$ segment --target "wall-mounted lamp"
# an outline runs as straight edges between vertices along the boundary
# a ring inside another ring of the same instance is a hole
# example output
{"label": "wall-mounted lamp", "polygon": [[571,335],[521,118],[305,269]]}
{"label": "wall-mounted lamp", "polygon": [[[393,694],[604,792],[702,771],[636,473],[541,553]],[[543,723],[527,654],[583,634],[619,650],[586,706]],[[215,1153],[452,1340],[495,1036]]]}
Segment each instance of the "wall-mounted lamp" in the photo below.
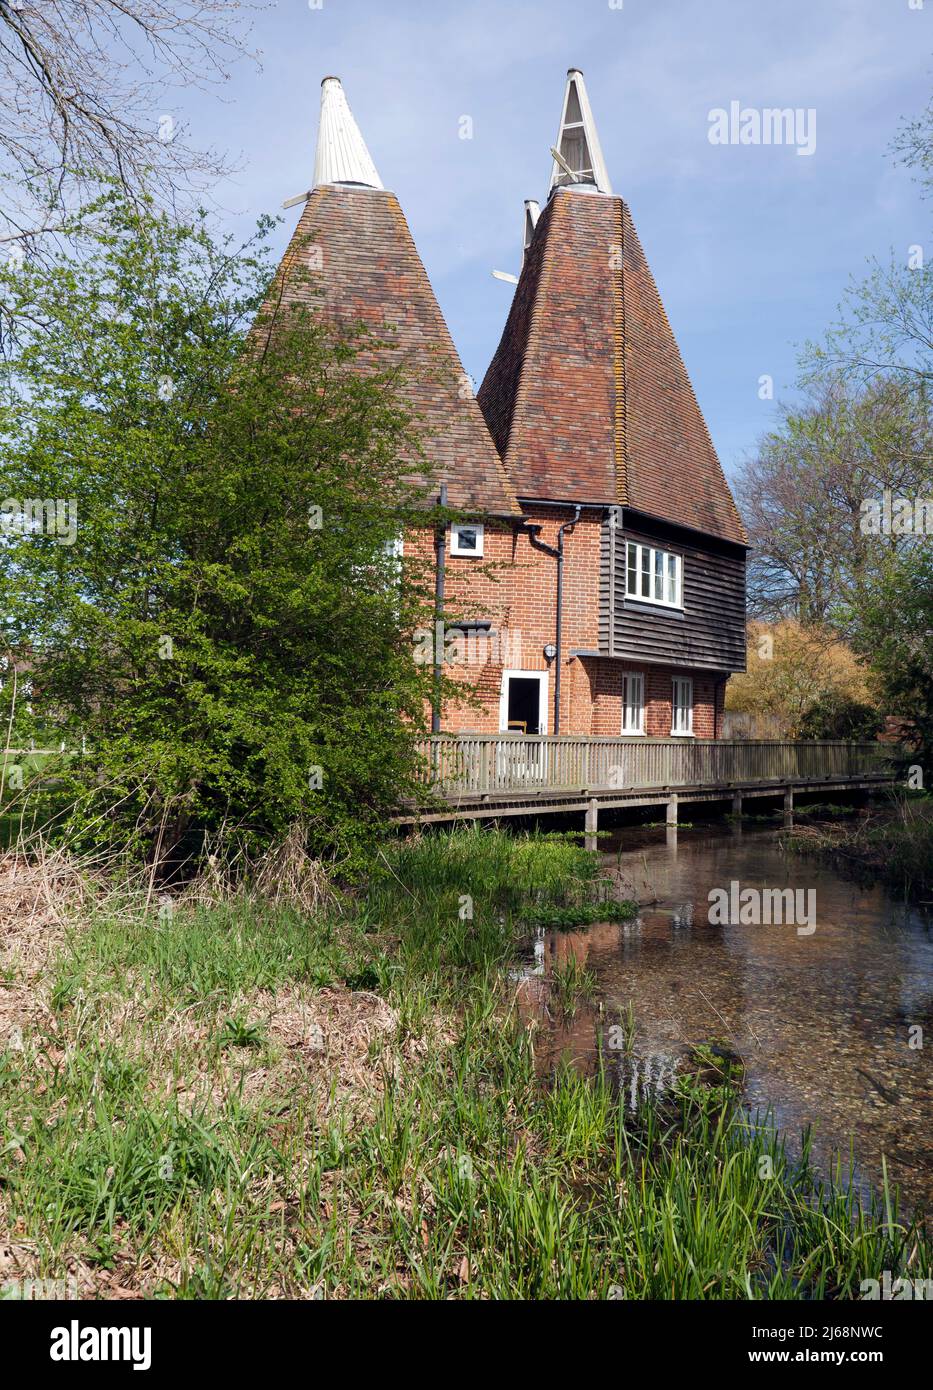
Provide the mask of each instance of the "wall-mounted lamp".
{"label": "wall-mounted lamp", "polygon": [[543,654],[547,662],[553,661],[557,654],[557,647],[553,644],[546,644],[543,649]]}

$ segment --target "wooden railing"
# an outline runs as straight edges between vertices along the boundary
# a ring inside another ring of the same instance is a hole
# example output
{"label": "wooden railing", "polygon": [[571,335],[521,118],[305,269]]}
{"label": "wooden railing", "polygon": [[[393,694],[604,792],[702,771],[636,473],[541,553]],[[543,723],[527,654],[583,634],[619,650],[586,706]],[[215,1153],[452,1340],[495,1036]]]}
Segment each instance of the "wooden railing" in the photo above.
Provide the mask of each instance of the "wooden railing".
{"label": "wooden railing", "polygon": [[794,742],[568,737],[505,735],[440,735],[420,740],[424,783],[446,797],[510,793],[577,791],[597,792],[686,787],[725,788],[768,782],[800,783],[884,775],[892,748],[877,743],[832,741]]}

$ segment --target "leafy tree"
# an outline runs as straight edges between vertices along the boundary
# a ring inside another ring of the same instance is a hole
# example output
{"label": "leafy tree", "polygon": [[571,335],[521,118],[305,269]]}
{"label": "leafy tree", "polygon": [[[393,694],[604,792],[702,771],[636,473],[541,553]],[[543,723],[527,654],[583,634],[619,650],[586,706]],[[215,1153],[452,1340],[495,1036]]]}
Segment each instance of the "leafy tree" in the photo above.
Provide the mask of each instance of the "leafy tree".
{"label": "leafy tree", "polygon": [[754,550],[749,571],[749,603],[754,616],[772,619],[792,615],[806,624],[831,622],[842,603],[852,606],[888,552],[911,542],[900,534],[871,535],[864,524],[863,504],[882,499],[886,488],[896,495],[914,498],[933,492],[933,414],[927,389],[912,382],[879,378],[864,388],[829,375],[802,405],[784,410],[780,426],[765,437],[740,477],[737,491]]}
{"label": "leafy tree", "polygon": [[[915,244],[900,255],[891,254],[887,261],[871,258],[867,277],[851,280],[840,306],[839,315],[822,342],[808,344],[802,359],[803,380],[820,382],[828,371],[842,374],[849,381],[864,387],[879,380],[915,383],[930,389],[933,378],[933,266],[928,262],[923,245]],[[891,148],[897,162],[912,170],[925,198],[933,191],[933,100],[918,119],[902,122]]]}
{"label": "leafy tree", "polygon": [[881,721],[876,684],[866,663],[828,626],[806,625],[787,619],[775,624],[749,623],[747,671],[732,678],[727,688],[727,708],[733,711],[777,716],[789,737],[798,738],[860,738],[875,733]]}
{"label": "leafy tree", "polygon": [[903,259],[891,258],[886,262],[873,258],[866,278],[852,282],[846,291],[837,322],[829,328],[822,343],[809,344],[803,359],[802,380],[817,383],[829,370],[865,387],[878,379],[905,381],[927,386],[928,391],[933,383],[933,266],[925,261],[922,247],[917,247]]}
{"label": "leafy tree", "polygon": [[[412,421],[401,403],[402,376],[354,368],[367,337],[330,328],[314,311],[311,286],[286,301],[282,275],[271,281],[263,226],[254,242],[238,251],[214,241],[203,225],[180,225],[109,190],[67,230],[77,251],[53,266],[2,271],[0,313],[14,328],[0,372],[0,499],[5,497],[0,604],[5,650],[28,658],[38,702],[72,747],[89,750],[56,769],[91,840],[133,838],[161,856],[198,848],[205,833],[233,827],[260,846],[300,822],[314,851],[353,855],[411,783],[430,670],[413,663],[411,631],[424,618],[422,576],[393,550],[403,519],[421,500],[403,476],[418,448]],[[25,508],[28,499],[58,499],[58,510]]]}
{"label": "leafy tree", "polygon": [[933,99],[931,99],[918,119],[902,121],[892,147],[898,162],[915,171],[914,177],[921,185],[925,198],[933,191]]}
{"label": "leafy tree", "polygon": [[933,771],[933,539],[918,539],[915,544],[891,556],[870,591],[860,596],[858,608],[846,615],[855,647],[878,673],[884,694],[886,712],[902,718],[909,727],[914,753],[921,761],[929,787]]}
{"label": "leafy tree", "polygon": [[[801,379],[811,393],[802,407],[789,409],[746,468],[738,489],[756,552],[749,571],[752,612],[765,617],[797,616],[806,624],[822,624],[847,641],[876,674],[883,710],[904,718],[929,764],[933,617],[930,604],[931,538],[928,513],[914,529],[886,526],[880,532],[867,525],[863,507],[888,495],[911,502],[916,520],[919,505],[933,503],[933,271],[920,247],[913,247],[905,258],[871,262],[867,278],[849,285],[838,318],[821,343],[808,345],[801,362]],[[933,187],[933,103],[918,120],[902,124],[893,149],[900,162],[913,170],[926,196]],[[801,733],[829,727],[859,726],[863,715],[858,697],[827,691],[796,724]],[[733,698],[744,698],[740,681]]]}
{"label": "leafy tree", "polygon": [[877,705],[849,698],[835,691],[830,691],[820,697],[802,716],[797,732],[800,739],[869,741],[876,738],[884,726],[884,718]]}

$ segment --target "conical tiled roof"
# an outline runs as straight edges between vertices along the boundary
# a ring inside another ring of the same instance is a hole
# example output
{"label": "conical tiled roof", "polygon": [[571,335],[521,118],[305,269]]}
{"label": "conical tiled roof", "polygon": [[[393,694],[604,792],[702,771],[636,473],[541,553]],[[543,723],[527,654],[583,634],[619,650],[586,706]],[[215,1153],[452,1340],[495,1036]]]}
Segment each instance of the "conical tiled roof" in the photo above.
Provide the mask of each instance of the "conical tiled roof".
{"label": "conical tiled roof", "polygon": [[316,181],[282,263],[283,269],[302,267],[306,273],[286,286],[284,299],[299,298],[345,326],[364,325],[373,332],[373,343],[357,359],[364,369],[402,369],[404,401],[419,418],[422,444],[430,475],[414,460],[410,476],[436,490],[443,480],[448,484],[448,502],[452,508],[489,515],[518,515],[521,510],[477,403],[396,196],[383,187],[336,78],[323,83],[321,128],[316,165]]}
{"label": "conical tiled roof", "polygon": [[743,545],[746,535],[624,200],[578,186],[556,188],[535,229],[502,338],[477,397],[514,487],[519,497],[614,503]]}

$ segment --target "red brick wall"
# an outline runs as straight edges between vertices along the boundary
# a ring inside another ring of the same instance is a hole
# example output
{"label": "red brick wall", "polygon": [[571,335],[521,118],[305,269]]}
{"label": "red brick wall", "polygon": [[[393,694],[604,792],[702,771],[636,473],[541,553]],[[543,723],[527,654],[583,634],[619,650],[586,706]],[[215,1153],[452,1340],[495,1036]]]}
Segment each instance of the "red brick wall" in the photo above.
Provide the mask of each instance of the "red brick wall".
{"label": "red brick wall", "polygon": [[[502,670],[548,671],[548,733],[554,733],[554,662],[547,663],[542,648],[555,642],[557,560],[533,548],[527,535],[485,523],[483,560],[447,554],[446,609],[463,619],[490,619],[493,635],[487,640],[477,636],[460,645],[461,660],[448,667],[448,675],[464,683],[480,702],[478,708],[465,701],[445,703],[442,725],[445,731],[498,733]],[[601,519],[597,513],[584,514],[572,533],[565,533],[563,654],[561,685],[561,733],[617,737],[621,730],[621,677],[624,669],[642,670],[645,676],[646,732],[649,737],[670,737],[673,674],[691,675],[694,683],[694,735],[703,738],[719,737],[724,684],[711,674],[591,657],[570,657],[573,649],[594,650],[598,648]],[[423,566],[426,582],[434,572],[433,534],[425,528],[405,535],[405,561]],[[572,516],[572,510],[542,509],[528,520],[541,525],[540,540],[555,547],[558,526]]]}
{"label": "red brick wall", "polygon": [[572,731],[597,736],[617,737],[621,731],[622,705],[622,676],[625,671],[641,671],[644,676],[645,698],[645,732],[648,737],[670,737],[672,721],[672,681],[675,674],[692,677],[694,698],[693,731],[697,738],[716,738],[716,679],[704,673],[685,670],[676,672],[669,668],[615,660],[586,660],[592,694],[592,713],[590,729],[579,728]]}

